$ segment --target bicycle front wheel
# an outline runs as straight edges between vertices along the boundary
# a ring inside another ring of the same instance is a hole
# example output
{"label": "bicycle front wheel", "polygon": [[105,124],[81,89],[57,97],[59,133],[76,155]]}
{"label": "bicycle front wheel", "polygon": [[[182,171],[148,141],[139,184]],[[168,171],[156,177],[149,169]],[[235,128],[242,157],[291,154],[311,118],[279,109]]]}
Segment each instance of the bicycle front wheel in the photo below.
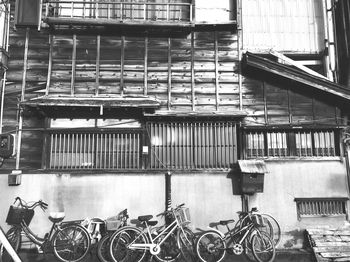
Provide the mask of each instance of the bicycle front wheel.
{"label": "bicycle front wheel", "polygon": [[130,247],[131,244],[144,244],[148,243],[148,240],[142,231],[138,228],[130,226],[126,226],[115,232],[110,238],[110,244],[109,248],[112,261],[117,262],[139,262],[145,257],[146,251],[146,247],[144,246],[134,247]]}
{"label": "bicycle front wheel", "polygon": [[[17,226],[12,226],[7,232],[6,234],[5,234],[9,242],[15,251],[18,252],[21,242],[21,228]],[[13,260],[12,258],[3,245],[1,245],[0,250],[1,259],[0,261],[5,262],[12,262]]]}
{"label": "bicycle front wheel", "polygon": [[190,262],[195,261],[195,236],[193,232],[188,228],[187,227],[183,227],[183,228],[178,229],[177,240],[178,245],[183,258],[186,260],[184,261]]}
{"label": "bicycle front wheel", "polygon": [[98,259],[102,262],[109,262],[111,261],[109,253],[109,245],[110,235],[106,234],[108,235],[103,236],[99,242],[98,241],[97,248],[97,253]]}
{"label": "bicycle front wheel", "polygon": [[226,244],[219,233],[215,231],[207,231],[202,234],[198,239],[196,245],[196,253],[199,258],[202,262],[219,262],[225,257],[226,251]]}
{"label": "bicycle front wheel", "polygon": [[88,233],[82,226],[78,225],[68,225],[58,230],[53,237],[52,241],[53,247],[53,253],[57,259],[63,262],[76,262],[80,261],[85,258],[88,253],[91,244],[90,237]]}
{"label": "bicycle front wheel", "polygon": [[253,235],[251,245],[253,254],[255,258],[258,262],[270,262],[274,260],[275,256],[275,249],[273,241],[266,232],[260,232],[258,233]]}

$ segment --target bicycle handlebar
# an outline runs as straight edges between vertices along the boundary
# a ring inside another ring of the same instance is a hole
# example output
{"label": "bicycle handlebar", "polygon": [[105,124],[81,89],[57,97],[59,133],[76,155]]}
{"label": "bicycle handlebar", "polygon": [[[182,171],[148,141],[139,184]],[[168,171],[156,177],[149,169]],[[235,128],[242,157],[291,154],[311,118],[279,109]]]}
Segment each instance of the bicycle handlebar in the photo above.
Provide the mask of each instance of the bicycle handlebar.
{"label": "bicycle handlebar", "polygon": [[41,200],[37,201],[31,205],[28,205],[24,200],[19,197],[16,197],[14,203],[14,204],[18,201],[20,206],[24,208],[30,209],[34,209],[38,206],[40,206],[41,209],[45,212],[45,210],[48,208],[48,204],[46,203]]}
{"label": "bicycle handlebar", "polygon": [[162,216],[163,216],[176,210],[177,210],[185,205],[185,203],[183,203],[179,205],[174,208],[170,208],[170,210],[166,210],[163,212],[156,215],[157,217]]}

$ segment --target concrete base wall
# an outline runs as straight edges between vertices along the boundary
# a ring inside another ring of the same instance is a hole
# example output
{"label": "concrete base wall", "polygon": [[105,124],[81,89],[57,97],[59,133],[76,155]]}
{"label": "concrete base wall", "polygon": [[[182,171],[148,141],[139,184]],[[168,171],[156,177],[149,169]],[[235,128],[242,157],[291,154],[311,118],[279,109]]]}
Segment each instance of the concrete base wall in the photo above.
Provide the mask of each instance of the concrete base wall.
{"label": "concrete base wall", "polygon": [[[15,197],[19,196],[28,201],[35,201],[41,199],[49,204],[49,211],[65,211],[67,220],[83,219],[87,217],[99,217],[104,218],[114,215],[123,209],[128,208],[131,220],[140,215],[150,214],[155,215],[163,211],[165,207],[165,174],[88,174],[84,175],[68,174],[23,174],[21,185],[17,186],[8,186],[8,175],[0,175],[0,207],[4,211],[0,213],[0,224],[6,231],[8,227],[5,222],[8,209],[13,202]],[[263,212],[272,214],[279,222],[283,233],[283,238],[280,248],[300,248],[303,244],[303,230],[307,227],[323,224],[340,225],[344,223],[345,217],[331,218],[304,218],[298,221],[294,197],[349,197],[345,164],[339,161],[267,161],[266,165],[269,173],[265,174],[264,192],[249,196],[249,208],[256,206]],[[183,203],[190,208],[193,229],[197,231],[205,230],[209,224],[213,224],[221,219],[237,219],[237,212],[242,210],[241,194],[237,194],[238,180],[233,178],[226,172],[216,173],[199,173],[195,174],[175,173],[171,175],[172,197],[172,206]],[[50,228],[50,223],[47,217],[50,212],[44,213],[38,209],[31,225],[32,229],[40,235],[45,233]],[[225,230],[220,225],[218,229]]]}

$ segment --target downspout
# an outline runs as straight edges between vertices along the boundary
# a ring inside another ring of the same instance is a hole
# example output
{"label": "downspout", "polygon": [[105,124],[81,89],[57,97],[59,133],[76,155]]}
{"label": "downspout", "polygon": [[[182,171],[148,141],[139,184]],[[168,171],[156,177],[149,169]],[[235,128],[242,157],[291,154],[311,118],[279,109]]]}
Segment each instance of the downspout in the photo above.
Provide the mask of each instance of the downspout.
{"label": "downspout", "polygon": [[[347,186],[348,196],[350,199],[350,152],[350,137],[346,137],[343,141],[345,150],[344,154],[345,156],[346,169],[347,181]],[[349,220],[349,211],[350,203],[348,203],[347,210],[346,219]]]}

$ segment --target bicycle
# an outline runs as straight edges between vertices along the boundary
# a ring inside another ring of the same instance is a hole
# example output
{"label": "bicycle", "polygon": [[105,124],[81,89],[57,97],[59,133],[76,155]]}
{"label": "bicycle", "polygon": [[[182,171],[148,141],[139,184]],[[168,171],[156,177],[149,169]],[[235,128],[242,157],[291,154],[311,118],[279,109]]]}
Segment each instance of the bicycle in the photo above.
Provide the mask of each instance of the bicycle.
{"label": "bicycle", "polygon": [[[263,231],[267,233],[274,242],[275,247],[277,247],[281,240],[281,231],[280,226],[278,222],[272,215],[264,213],[260,213],[256,207],[255,207],[251,209],[252,216],[253,215],[260,215],[264,221],[264,225],[260,227],[260,231]],[[246,220],[249,219],[249,215],[248,217],[249,212],[238,212],[240,218],[237,222],[235,226],[236,227],[241,227],[246,224],[245,223]]]}
{"label": "bicycle", "polygon": [[122,210],[117,216],[113,217],[107,218],[105,222],[105,233],[102,233],[102,238],[98,241],[97,246],[97,253],[98,259],[102,262],[110,262],[111,260],[109,254],[109,241],[112,234],[118,229],[127,225],[127,221],[129,217],[127,210],[127,209]]}
{"label": "bicycle", "polygon": [[248,256],[248,252],[252,252],[255,259],[259,262],[270,262],[274,260],[275,256],[275,247],[273,242],[267,233],[258,229],[263,226],[264,226],[262,217],[258,214],[252,214],[252,212],[248,212],[246,220],[243,226],[230,229],[228,225],[235,222],[233,219],[229,220],[221,220],[219,224],[227,227],[227,231],[225,234],[213,228],[201,234],[196,243],[196,253],[201,262],[221,262],[225,256],[227,251],[231,252],[236,255],[240,255],[245,251],[245,255]]}
{"label": "bicycle", "polygon": [[139,216],[138,220],[144,225],[144,229],[134,226],[126,226],[117,231],[111,236],[110,245],[110,256],[114,262],[140,262],[145,256],[147,251],[159,261],[164,262],[172,262],[179,258],[181,254],[186,261],[191,261],[194,255],[193,251],[194,235],[192,231],[187,226],[190,222],[189,208],[184,208],[184,203],[176,207],[159,214],[156,216],[170,216],[172,220],[169,225],[165,225],[159,228],[155,231],[153,227],[157,224],[157,221],[151,221],[153,215]]}
{"label": "bicycle", "polygon": [[[42,199],[30,205],[17,196],[14,203],[10,207],[6,221],[11,227],[6,234],[9,241],[17,253],[22,243],[22,235],[26,236],[29,240],[31,242],[39,246],[44,253],[51,251],[58,260],[64,262],[77,262],[83,260],[88,253],[91,244],[89,235],[85,228],[75,223],[66,222],[62,222],[65,216],[63,212],[52,213],[49,215],[49,219],[52,223],[50,231],[43,237],[38,236],[28,227],[34,215],[34,209],[39,206],[44,212],[48,206]],[[3,252],[3,262],[6,261],[11,261],[5,249]],[[8,258],[4,261],[4,256]]]}

